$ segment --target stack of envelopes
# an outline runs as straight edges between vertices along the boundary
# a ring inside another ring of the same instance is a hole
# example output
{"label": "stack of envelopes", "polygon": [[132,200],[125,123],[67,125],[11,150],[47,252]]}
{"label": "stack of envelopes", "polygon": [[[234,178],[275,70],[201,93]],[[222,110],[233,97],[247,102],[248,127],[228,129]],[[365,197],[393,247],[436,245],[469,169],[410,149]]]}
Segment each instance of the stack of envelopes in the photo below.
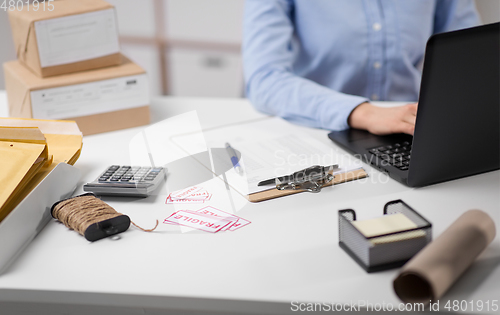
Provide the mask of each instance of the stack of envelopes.
{"label": "stack of envelopes", "polygon": [[76,123],[71,121],[41,120],[32,119],[0,118],[0,222],[57,166],[61,162],[73,165],[80,155],[82,144],[82,135]]}

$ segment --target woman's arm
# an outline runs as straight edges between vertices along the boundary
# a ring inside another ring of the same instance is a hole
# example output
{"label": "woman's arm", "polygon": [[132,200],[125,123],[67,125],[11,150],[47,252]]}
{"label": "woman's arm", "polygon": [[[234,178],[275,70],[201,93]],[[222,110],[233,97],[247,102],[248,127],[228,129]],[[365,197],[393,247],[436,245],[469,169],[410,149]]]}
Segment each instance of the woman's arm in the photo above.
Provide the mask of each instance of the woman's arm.
{"label": "woman's arm", "polygon": [[[243,54],[244,68],[247,96],[256,108],[265,113],[282,117],[290,121],[307,126],[332,130],[340,130],[348,128],[348,118],[354,108],[368,100],[363,97],[345,94],[333,90],[307,79],[302,78],[292,73],[292,67],[296,51],[294,43],[294,26],[292,21],[293,9],[293,2],[286,0],[247,0],[245,6]],[[334,69],[326,69],[323,71],[331,71]]]}

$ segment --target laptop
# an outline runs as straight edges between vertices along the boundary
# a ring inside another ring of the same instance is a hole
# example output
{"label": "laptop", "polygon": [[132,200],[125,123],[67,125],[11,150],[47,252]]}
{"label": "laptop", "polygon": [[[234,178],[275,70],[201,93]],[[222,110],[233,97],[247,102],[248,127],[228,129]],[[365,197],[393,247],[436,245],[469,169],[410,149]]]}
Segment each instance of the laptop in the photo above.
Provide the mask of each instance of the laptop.
{"label": "laptop", "polygon": [[410,187],[420,187],[499,169],[500,157],[500,22],[477,27],[434,35],[428,40],[425,57],[414,136],[399,134],[384,136],[377,136],[362,130],[351,129],[332,132],[328,135],[330,139],[351,153],[384,172],[394,179]]}

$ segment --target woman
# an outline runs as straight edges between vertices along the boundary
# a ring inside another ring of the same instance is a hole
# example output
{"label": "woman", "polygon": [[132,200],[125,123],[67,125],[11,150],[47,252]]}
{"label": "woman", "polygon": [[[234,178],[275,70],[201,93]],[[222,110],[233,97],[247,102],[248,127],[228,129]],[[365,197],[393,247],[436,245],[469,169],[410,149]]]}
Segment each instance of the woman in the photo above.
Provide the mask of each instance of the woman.
{"label": "woman", "polygon": [[480,21],[473,0],[246,0],[245,9],[243,55],[247,96],[258,110],[268,114],[280,116],[290,121],[312,127],[334,130],[341,130],[350,127],[367,130],[376,134],[402,133],[413,134],[417,108],[417,103],[395,108],[383,108],[372,105],[370,101],[394,101],[417,102],[425,47],[428,38],[433,34],[479,25]]}

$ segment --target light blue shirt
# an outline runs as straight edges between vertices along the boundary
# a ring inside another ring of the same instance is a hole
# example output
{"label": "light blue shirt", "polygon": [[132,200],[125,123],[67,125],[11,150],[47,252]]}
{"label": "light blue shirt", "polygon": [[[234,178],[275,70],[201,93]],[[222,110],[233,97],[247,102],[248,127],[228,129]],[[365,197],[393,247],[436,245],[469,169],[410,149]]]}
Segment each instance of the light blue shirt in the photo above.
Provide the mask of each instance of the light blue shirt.
{"label": "light blue shirt", "polygon": [[247,97],[257,109],[267,114],[280,116],[290,121],[307,126],[339,131],[348,128],[347,118],[355,107],[368,100],[417,102],[425,47],[428,38],[433,34],[478,25],[480,21],[473,2],[467,0],[247,0],[245,6],[243,54]]}

